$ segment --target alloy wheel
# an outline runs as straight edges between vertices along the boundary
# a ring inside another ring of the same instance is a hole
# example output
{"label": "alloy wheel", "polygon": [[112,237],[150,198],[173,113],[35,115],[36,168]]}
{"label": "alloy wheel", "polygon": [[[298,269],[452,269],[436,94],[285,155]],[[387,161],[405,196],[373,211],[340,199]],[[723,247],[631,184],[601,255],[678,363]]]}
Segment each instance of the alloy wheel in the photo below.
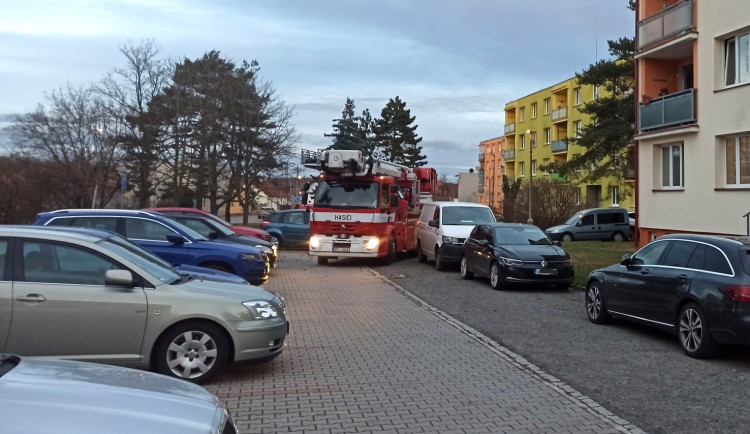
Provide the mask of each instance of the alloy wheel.
{"label": "alloy wheel", "polygon": [[679,326],[679,333],[682,344],[685,349],[690,352],[695,352],[700,347],[703,337],[703,325],[700,317],[694,309],[685,309],[680,319]]}
{"label": "alloy wheel", "polygon": [[213,338],[208,334],[200,331],[187,331],[176,336],[169,345],[165,354],[167,365],[172,373],[178,377],[187,379],[199,377],[210,370],[217,361],[218,353],[217,345]]}

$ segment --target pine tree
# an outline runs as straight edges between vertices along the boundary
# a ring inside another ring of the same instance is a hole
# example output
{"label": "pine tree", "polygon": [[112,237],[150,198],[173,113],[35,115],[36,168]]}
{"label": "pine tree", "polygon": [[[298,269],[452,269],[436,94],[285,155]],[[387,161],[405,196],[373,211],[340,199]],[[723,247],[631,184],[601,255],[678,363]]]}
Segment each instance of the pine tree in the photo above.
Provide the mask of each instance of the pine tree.
{"label": "pine tree", "polygon": [[359,130],[358,120],[354,114],[355,105],[353,100],[347,97],[344,109],[341,118],[333,120],[334,124],[332,125],[333,133],[328,134],[324,134],[324,137],[332,137],[332,144],[326,149],[349,150],[351,149],[356,150],[361,149],[362,145]]}
{"label": "pine tree", "polygon": [[418,125],[412,125],[415,119],[405,107],[406,104],[398,96],[390,99],[381,112],[381,118],[375,120],[373,129],[379,150],[383,153],[384,158],[390,161],[410,167],[418,167],[423,166],[427,163],[426,156],[421,154],[422,148],[419,144],[423,139],[414,133]]}

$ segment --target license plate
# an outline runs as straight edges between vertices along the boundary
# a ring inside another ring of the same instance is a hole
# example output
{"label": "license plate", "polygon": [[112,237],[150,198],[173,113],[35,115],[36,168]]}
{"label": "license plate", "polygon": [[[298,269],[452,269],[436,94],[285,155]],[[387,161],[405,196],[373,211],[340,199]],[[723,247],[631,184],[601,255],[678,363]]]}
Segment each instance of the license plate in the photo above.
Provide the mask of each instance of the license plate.
{"label": "license plate", "polygon": [[555,275],[557,274],[557,270],[555,269],[535,269],[534,272],[535,275]]}
{"label": "license plate", "polygon": [[332,251],[335,252],[350,252],[350,246],[348,245],[334,245]]}

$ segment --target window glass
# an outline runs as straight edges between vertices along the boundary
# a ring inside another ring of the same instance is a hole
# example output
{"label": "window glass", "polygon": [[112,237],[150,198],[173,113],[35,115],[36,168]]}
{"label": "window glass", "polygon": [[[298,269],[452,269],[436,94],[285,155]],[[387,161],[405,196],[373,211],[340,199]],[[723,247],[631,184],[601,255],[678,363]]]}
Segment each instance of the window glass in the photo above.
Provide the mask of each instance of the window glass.
{"label": "window glass", "polygon": [[495,221],[494,216],[489,208],[481,207],[475,207],[449,206],[443,208],[443,225],[470,225]]}
{"label": "window glass", "polygon": [[282,213],[275,213],[270,216],[269,221],[277,223],[282,221],[284,214]]}
{"label": "window glass", "polygon": [[107,270],[121,268],[116,264],[95,253],[77,246],[37,242],[23,242],[23,268],[25,281],[30,282],[94,285],[104,285],[104,275]]}
{"label": "window glass", "polygon": [[176,234],[173,230],[159,223],[139,218],[125,218],[125,226],[127,238],[134,239],[160,241],[167,241],[167,235],[172,235]]}
{"label": "window glass", "polygon": [[197,232],[203,236],[208,238],[212,232],[218,232],[203,221],[195,219],[175,219],[180,223],[184,225]]}
{"label": "window glass", "polygon": [[301,225],[304,224],[304,217],[302,213],[300,212],[288,212],[290,213],[286,213],[287,217],[285,221],[290,224],[297,224]]}
{"label": "window glass", "polygon": [[709,271],[726,274],[732,274],[732,270],[726,258],[720,250],[712,246],[708,246],[706,250],[704,269]]}
{"label": "window glass", "polygon": [[73,220],[73,218],[54,218],[47,223],[45,224],[48,226],[70,226]]}
{"label": "window glass", "polygon": [[695,269],[700,270],[704,269],[705,257],[707,248],[705,244],[697,244],[696,242],[696,247],[687,264],[687,268]]}
{"label": "window glass", "polygon": [[498,244],[507,245],[548,245],[552,244],[548,237],[539,228],[532,226],[514,226],[510,227],[501,227],[495,228],[494,237],[498,242]]}
{"label": "window glass", "polygon": [[115,232],[117,225],[117,217],[96,217],[90,216],[88,217],[76,217],[72,225],[73,226],[96,229],[105,230]]}
{"label": "window glass", "polygon": [[663,265],[674,267],[681,267],[683,268],[687,267],[690,260],[698,244],[693,242],[683,241],[674,241],[672,244],[663,261]]}
{"label": "window glass", "polygon": [[682,155],[682,144],[676,145],[669,145],[661,147],[661,160],[662,178],[661,182],[663,187],[682,187],[683,174],[682,173],[683,164]]}
{"label": "window glass", "polygon": [[5,240],[0,240],[0,281],[5,279],[4,275],[5,269],[5,264],[7,257],[6,255],[8,242]]}
{"label": "window glass", "polygon": [[747,34],[737,37],[737,83],[744,83],[750,81],[750,35]]}
{"label": "window glass", "polygon": [[725,141],[726,177],[727,185],[746,185],[750,184],[750,136],[742,136],[738,137],[727,138]]}
{"label": "window glass", "polygon": [[586,226],[587,225],[594,225],[594,214],[588,214],[590,215],[583,216],[580,220],[582,224],[582,225]]}
{"label": "window glass", "polygon": [[667,241],[657,241],[648,245],[643,248],[633,256],[632,261],[634,265],[655,265],[662,253],[669,244]]}
{"label": "window glass", "polygon": [[733,85],[736,81],[736,57],[735,40],[736,39],[732,38],[726,41],[725,50],[725,85]]}

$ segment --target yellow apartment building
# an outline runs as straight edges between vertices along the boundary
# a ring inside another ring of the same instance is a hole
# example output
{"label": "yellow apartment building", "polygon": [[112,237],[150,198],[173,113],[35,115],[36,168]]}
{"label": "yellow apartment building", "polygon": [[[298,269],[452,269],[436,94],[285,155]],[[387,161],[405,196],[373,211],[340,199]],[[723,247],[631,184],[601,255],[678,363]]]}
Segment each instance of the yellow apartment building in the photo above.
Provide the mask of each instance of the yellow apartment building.
{"label": "yellow apartment building", "polygon": [[503,203],[502,178],[504,167],[502,158],[502,154],[504,149],[505,138],[503,136],[480,142],[479,147],[478,184],[479,202],[492,208],[495,214],[502,214]]}
{"label": "yellow apartment building", "polygon": [[584,126],[592,122],[591,117],[578,111],[586,103],[599,97],[600,88],[590,85],[580,85],[575,77],[506,104],[504,133],[505,145],[503,153],[504,171],[510,181],[522,180],[525,184],[531,176],[532,181],[539,179],[545,179],[555,182],[570,182],[579,187],[578,203],[587,208],[608,207],[616,207],[634,210],[634,186],[635,172],[628,170],[621,181],[611,178],[603,178],[593,183],[579,184],[573,179],[567,180],[554,173],[544,172],[536,169],[554,162],[560,163],[571,160],[575,156],[586,152],[584,147],[567,143],[565,139],[579,136]]}

